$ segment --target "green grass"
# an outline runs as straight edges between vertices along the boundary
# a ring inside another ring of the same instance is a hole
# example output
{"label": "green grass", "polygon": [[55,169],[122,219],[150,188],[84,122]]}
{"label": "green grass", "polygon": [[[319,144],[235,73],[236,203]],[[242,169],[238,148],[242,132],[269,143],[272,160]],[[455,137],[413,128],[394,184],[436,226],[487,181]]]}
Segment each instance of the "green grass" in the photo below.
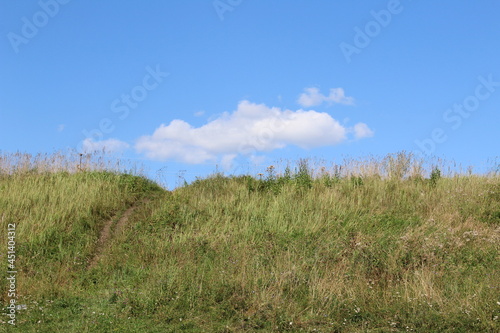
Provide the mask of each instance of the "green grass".
{"label": "green grass", "polygon": [[[496,175],[444,175],[440,169],[432,168],[426,173],[421,164],[405,154],[389,155],[378,164],[362,163],[332,170],[316,169],[306,159],[280,173],[277,166],[270,167],[265,175],[230,177],[217,174],[168,193],[142,177],[105,171],[57,172],[16,171],[0,176],[0,210],[2,230],[7,230],[7,223],[16,223],[19,304],[26,304],[28,309],[17,312],[17,329],[25,332],[255,332],[499,332],[500,298],[500,178]],[[106,220],[116,219],[134,203],[136,208],[122,231],[113,234],[97,265],[89,269],[86,263],[93,256],[97,239]],[[8,300],[6,279],[2,278],[0,300],[6,307]],[[1,327],[14,331],[6,322]]]}

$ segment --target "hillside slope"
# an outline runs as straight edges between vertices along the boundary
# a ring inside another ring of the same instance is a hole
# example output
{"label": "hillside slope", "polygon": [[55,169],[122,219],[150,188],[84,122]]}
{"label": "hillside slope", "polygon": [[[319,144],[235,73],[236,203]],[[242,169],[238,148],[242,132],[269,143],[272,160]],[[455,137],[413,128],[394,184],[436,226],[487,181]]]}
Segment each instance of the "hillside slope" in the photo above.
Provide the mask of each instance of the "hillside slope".
{"label": "hillside slope", "polygon": [[[335,332],[498,332],[500,291],[500,178],[475,176],[428,179],[384,179],[380,177],[326,177],[313,179],[306,173],[257,180],[250,177],[223,177],[218,175],[169,192],[160,189],[144,179],[128,175],[89,172],[72,174],[61,173],[0,178],[0,205],[3,231],[8,223],[16,223],[19,302],[28,306],[17,313],[18,325],[25,332],[177,332],[308,331]],[[104,229],[109,228],[106,241],[99,241]],[[6,292],[1,292],[2,305],[8,303]],[[2,278],[1,291],[9,289]]]}

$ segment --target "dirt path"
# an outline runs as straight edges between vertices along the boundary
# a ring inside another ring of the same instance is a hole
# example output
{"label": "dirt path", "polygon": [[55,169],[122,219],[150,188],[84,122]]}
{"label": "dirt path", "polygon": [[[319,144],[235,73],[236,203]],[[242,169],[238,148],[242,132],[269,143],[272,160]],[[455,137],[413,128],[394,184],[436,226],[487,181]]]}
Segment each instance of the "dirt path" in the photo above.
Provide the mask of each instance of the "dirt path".
{"label": "dirt path", "polygon": [[101,258],[103,251],[106,247],[113,235],[118,234],[123,228],[127,223],[130,216],[137,206],[137,202],[134,205],[127,209],[116,223],[114,230],[112,231],[113,224],[116,219],[116,216],[106,222],[101,232],[98,240],[96,246],[93,258],[89,262],[87,268],[90,269],[94,267],[98,263]]}

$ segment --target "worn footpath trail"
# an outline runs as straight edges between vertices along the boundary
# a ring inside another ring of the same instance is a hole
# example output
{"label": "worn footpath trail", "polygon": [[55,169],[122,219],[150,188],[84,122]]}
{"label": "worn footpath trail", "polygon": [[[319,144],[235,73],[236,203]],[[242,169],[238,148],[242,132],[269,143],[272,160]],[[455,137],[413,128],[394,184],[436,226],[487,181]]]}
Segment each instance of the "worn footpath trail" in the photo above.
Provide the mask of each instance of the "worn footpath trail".
{"label": "worn footpath trail", "polygon": [[89,261],[87,268],[90,269],[95,267],[102,257],[103,254],[113,238],[117,235],[119,235],[120,231],[126,226],[130,217],[134,211],[140,205],[144,203],[144,200],[140,200],[136,202],[124,212],[118,220],[116,215],[105,223],[104,227],[102,229],[98,240],[95,248],[93,257]]}

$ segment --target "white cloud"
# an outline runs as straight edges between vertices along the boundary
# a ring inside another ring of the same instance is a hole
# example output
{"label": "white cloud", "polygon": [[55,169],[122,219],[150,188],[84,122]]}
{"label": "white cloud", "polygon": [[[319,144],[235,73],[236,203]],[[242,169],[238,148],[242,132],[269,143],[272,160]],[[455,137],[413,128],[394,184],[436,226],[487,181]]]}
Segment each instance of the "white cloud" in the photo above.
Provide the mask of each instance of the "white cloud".
{"label": "white cloud", "polygon": [[96,141],[90,138],[86,138],[82,143],[82,150],[87,153],[90,153],[96,151],[104,151],[109,153],[114,152],[122,151],[130,147],[128,143],[115,139],[110,139],[106,140]]}
{"label": "white cloud", "polygon": [[57,131],[60,132],[64,131],[65,127],[65,124],[61,124],[59,125],[58,126]]}
{"label": "white cloud", "polygon": [[356,139],[371,137],[375,134],[374,133],[365,123],[356,123],[354,127],[354,134]]}
{"label": "white cloud", "polygon": [[230,113],[226,112],[200,127],[194,127],[182,120],[173,120],[167,125],[163,124],[155,130],[153,134],[140,137],[135,144],[135,148],[139,153],[143,153],[149,158],[159,160],[173,159],[190,164],[198,164],[217,161],[222,157],[222,164],[229,166],[237,155],[252,155],[258,152],[270,151],[290,145],[294,145],[304,148],[335,145],[344,141],[351,130],[344,127],[327,113],[300,110],[294,111],[252,103],[248,101],[241,101],[234,112]]}
{"label": "white cloud", "polygon": [[345,96],[344,88],[331,88],[328,97],[320,93],[318,88],[311,87],[309,88],[304,88],[305,92],[299,96],[298,103],[303,107],[308,107],[320,105],[324,102],[331,104],[335,103],[339,104],[352,105],[354,104],[354,98]]}
{"label": "white cloud", "polygon": [[221,164],[223,169],[226,170],[231,170],[234,165],[234,160],[237,156],[237,154],[225,154],[221,159]]}
{"label": "white cloud", "polygon": [[257,155],[251,155],[249,159],[254,165],[261,165],[265,162],[266,158],[265,156]]}

